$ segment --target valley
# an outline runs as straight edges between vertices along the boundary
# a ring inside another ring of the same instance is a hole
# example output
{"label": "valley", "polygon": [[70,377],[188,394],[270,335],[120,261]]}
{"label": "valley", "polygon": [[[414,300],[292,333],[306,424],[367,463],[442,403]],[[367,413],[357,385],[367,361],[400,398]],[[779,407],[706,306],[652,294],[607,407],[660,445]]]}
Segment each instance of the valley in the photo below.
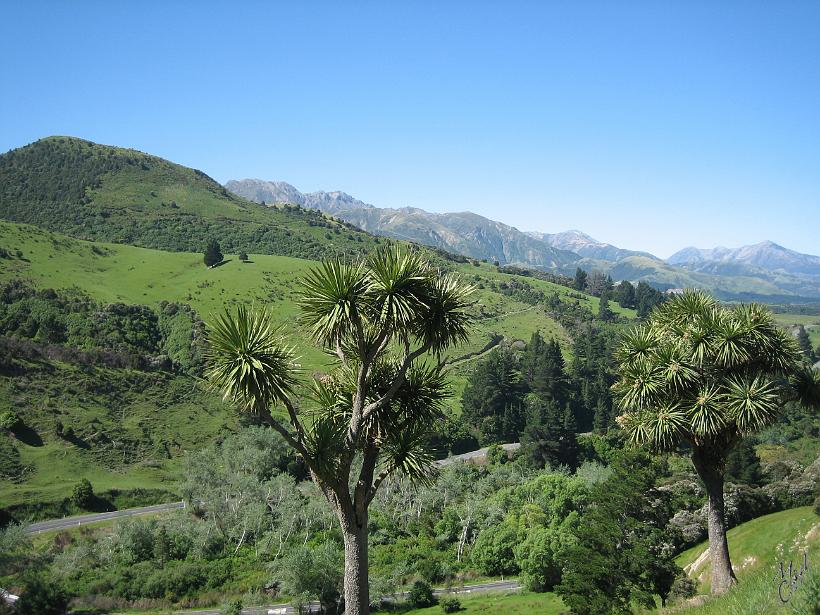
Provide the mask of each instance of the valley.
{"label": "valley", "polygon": [[[295,348],[294,410],[312,435],[322,424],[325,403],[313,383],[339,377],[339,352],[317,344],[305,323],[305,285],[332,258],[348,263],[417,254],[435,275],[470,289],[460,315],[471,324],[461,343],[422,353],[421,362],[445,367],[440,413],[424,441],[432,460],[485,447],[479,463],[443,463],[432,482],[390,478],[372,501],[370,573],[382,595],[406,590],[405,612],[431,612],[422,598],[426,587],[512,577],[526,589],[522,593],[463,596],[463,609],[559,612],[585,591],[559,582],[558,561],[583,573],[589,555],[574,555],[569,545],[595,539],[595,506],[620,506],[652,544],[665,538],[677,553],[705,538],[705,497],[683,448],[655,460],[629,447],[616,423],[619,344],[673,298],[661,289],[710,285],[717,294],[735,298],[760,292],[777,302],[775,320],[792,336],[802,331],[811,350],[820,343],[820,316],[811,302],[790,305],[782,284],[765,286],[761,275],[717,277],[595,241],[579,232],[533,237],[511,250],[487,252],[469,229],[484,222],[469,214],[441,235],[401,233],[340,220],[334,216],[376,210],[341,193],[302,194],[284,187],[289,202],[260,205],[226,191],[203,173],[142,153],[57,136],[0,157],[0,176],[8,187],[0,197],[0,415],[0,521],[25,568],[36,549],[80,609],[212,607],[233,599],[247,605],[320,600],[330,610],[338,601],[339,528],[305,466],[305,454],[296,454],[260,419],[225,402],[208,375],[210,336],[223,313],[239,319],[240,308],[267,309],[272,323]],[[817,478],[817,419],[791,401],[778,421],[760,432],[738,455],[729,486],[730,527],[765,514],[806,514]],[[13,537],[18,524],[90,512],[180,501],[187,509],[111,521],[33,539]],[[307,569],[324,570],[326,586],[290,574]],[[686,599],[658,576],[653,594]],[[212,267],[204,264],[203,249],[215,240],[219,256]],[[659,519],[648,509],[650,492],[665,502]],[[20,582],[13,565],[0,581],[13,588]],[[290,421],[284,407],[270,407],[272,420]],[[493,228],[514,239],[524,234],[498,223]],[[672,565],[670,558],[647,561],[653,571]],[[428,241],[451,233],[459,241]],[[429,216],[413,210],[419,225]],[[42,175],[43,165],[62,170]]]}

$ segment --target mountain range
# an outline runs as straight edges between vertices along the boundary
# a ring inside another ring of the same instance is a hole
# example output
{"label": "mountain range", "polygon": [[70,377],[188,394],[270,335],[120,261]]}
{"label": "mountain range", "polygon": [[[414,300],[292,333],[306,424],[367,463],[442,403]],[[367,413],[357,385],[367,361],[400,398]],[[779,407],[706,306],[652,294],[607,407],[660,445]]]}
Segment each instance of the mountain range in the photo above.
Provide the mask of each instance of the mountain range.
{"label": "mountain range", "polygon": [[115,242],[168,250],[200,251],[208,237],[219,237],[223,250],[297,256],[307,258],[368,253],[379,243],[378,235],[416,242],[499,265],[515,265],[572,275],[577,267],[609,274],[615,280],[645,281],[660,289],[701,287],[723,299],[797,303],[820,300],[820,257],[797,253],[769,241],[736,249],[718,248],[703,250],[689,247],[665,261],[651,254],[607,244],[576,230],[552,234],[527,232],[471,212],[433,213],[417,208],[379,208],[340,191],[303,193],[288,183],[257,180],[229,181],[224,187],[204,173],[134,150],[101,145],[71,137],[50,137],[0,155],[0,218],[30,224],[83,239]]}
{"label": "mountain range", "polygon": [[661,288],[703,287],[726,299],[781,301],[820,300],[820,257],[798,253],[769,241],[736,249],[718,248],[704,250],[691,247],[683,249],[665,261],[647,252],[626,249],[599,241],[578,230],[555,233],[523,232],[513,227],[470,212],[434,213],[413,207],[395,208],[379,208],[340,191],[303,193],[287,182],[246,179],[226,182],[226,189],[249,200],[265,204],[288,203],[326,212],[371,233],[418,242],[479,259],[485,259],[503,264],[536,267],[571,275],[577,267],[605,272],[617,280],[644,281]]}

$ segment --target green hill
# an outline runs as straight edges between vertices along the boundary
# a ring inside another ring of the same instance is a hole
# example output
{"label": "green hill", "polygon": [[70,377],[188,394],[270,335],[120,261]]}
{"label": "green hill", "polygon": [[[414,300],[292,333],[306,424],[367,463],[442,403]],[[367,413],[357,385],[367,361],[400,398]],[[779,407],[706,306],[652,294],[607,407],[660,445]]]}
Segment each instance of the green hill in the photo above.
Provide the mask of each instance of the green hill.
{"label": "green hill", "polygon": [[[281,323],[292,323],[297,313],[295,297],[299,278],[316,262],[302,259],[251,253],[251,262],[243,263],[234,255],[226,254],[226,263],[214,269],[205,268],[199,253],[172,253],[118,244],[86,242],[29,226],[0,221],[0,246],[11,254],[10,258],[0,259],[0,281],[18,278],[31,279],[38,288],[79,288],[98,301],[156,305],[162,300],[189,304],[204,318],[238,303],[267,304]],[[598,310],[598,299],[543,280],[500,273],[488,264],[448,263],[449,267],[461,273],[477,287],[474,308],[478,322],[470,341],[455,352],[459,356],[479,351],[495,336],[526,340],[538,328],[547,336],[555,336],[562,342],[568,342],[567,332],[538,303],[540,296],[556,295],[565,302],[575,303],[594,313]],[[324,355],[296,330],[292,329],[307,369],[319,369],[327,363]],[[632,318],[635,313],[611,303],[613,311]]]}
{"label": "green hill", "polygon": [[[160,488],[173,491],[183,454],[233,429],[238,421],[220,401],[184,372],[153,371],[95,363],[88,365],[50,355],[47,347],[43,357],[13,359],[11,366],[0,370],[0,411],[11,410],[19,414],[27,430],[14,439],[0,437],[0,469],[8,464],[10,476],[0,482],[0,506],[56,501],[68,495],[79,477],[87,476],[97,489]],[[224,265],[211,269],[204,266],[201,253],[170,252],[112,243],[83,241],[23,224],[0,221],[0,246],[8,256],[0,259],[0,285],[21,279],[39,289],[57,288],[60,293],[81,293],[100,304],[91,311],[105,311],[106,304],[144,305],[158,315],[166,302],[190,305],[206,322],[212,314],[238,303],[267,304],[298,347],[306,377],[326,369],[327,359],[293,324],[299,310],[294,301],[299,279],[316,261],[280,256],[251,254],[248,264],[227,253]],[[457,271],[476,286],[474,312],[478,322],[469,341],[450,355],[454,410],[458,411],[460,392],[476,359],[495,344],[528,339],[535,329],[558,340],[569,353],[569,332],[555,317],[550,302],[567,311],[562,320],[568,327],[598,309],[598,299],[541,279],[503,273],[487,263],[446,261],[441,264]],[[163,341],[143,346],[145,354],[174,354]],[[57,423],[72,427],[76,438],[60,437]],[[614,311],[632,319],[634,312],[611,304]]]}
{"label": "green hill", "polygon": [[373,247],[378,240],[369,235],[319,212],[295,207],[264,207],[233,195],[204,173],[134,150],[101,145],[71,137],[50,137],[0,155],[0,218],[31,224],[79,238],[136,245],[172,251],[201,251],[209,238],[216,238],[227,252],[249,251],[317,259],[335,254],[360,254]]}
{"label": "green hill", "polygon": [[[708,599],[704,604],[687,608],[674,607],[667,612],[689,615],[761,615],[775,613],[803,613],[809,615],[817,611],[798,609],[809,595],[807,574],[802,586],[797,589],[787,605],[782,603],[778,595],[778,588],[781,581],[779,565],[783,561],[786,567],[791,560],[796,573],[802,562],[802,553],[807,551],[810,569],[817,569],[817,548],[820,544],[820,517],[812,511],[812,507],[800,507],[760,517],[729,530],[728,534],[729,548],[739,582],[726,596]],[[705,594],[709,592],[710,574],[709,562],[702,557],[708,545],[703,543],[681,554],[676,561],[682,568],[696,563],[688,574],[699,581],[699,593]],[[819,598],[815,592],[814,599]]]}

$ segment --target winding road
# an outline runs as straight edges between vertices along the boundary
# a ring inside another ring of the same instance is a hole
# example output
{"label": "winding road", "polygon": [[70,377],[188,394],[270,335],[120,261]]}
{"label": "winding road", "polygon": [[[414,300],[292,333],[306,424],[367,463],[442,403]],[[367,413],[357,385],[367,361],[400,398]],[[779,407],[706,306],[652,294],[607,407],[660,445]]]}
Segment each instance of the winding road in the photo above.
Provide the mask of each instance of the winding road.
{"label": "winding road", "polygon": [[69,517],[33,523],[25,528],[26,534],[36,534],[46,531],[61,530],[96,522],[114,519],[181,509],[185,508],[184,501],[160,504],[143,507]]}

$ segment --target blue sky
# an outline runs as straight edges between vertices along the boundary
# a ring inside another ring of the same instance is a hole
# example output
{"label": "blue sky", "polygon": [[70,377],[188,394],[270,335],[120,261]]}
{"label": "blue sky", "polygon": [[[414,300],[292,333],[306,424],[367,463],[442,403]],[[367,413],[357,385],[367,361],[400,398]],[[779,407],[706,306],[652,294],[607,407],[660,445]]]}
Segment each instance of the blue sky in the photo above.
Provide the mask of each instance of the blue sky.
{"label": "blue sky", "polygon": [[377,206],[415,206],[438,212],[470,210],[526,230],[555,232],[575,227],[605,241],[666,256],[685,246],[739,245],[769,239],[803,252],[820,254],[820,2],[364,2],[37,2],[29,0],[0,6],[0,152],[54,133],[141,149],[203,170],[219,181],[249,177],[284,180],[304,191],[341,189]]}

